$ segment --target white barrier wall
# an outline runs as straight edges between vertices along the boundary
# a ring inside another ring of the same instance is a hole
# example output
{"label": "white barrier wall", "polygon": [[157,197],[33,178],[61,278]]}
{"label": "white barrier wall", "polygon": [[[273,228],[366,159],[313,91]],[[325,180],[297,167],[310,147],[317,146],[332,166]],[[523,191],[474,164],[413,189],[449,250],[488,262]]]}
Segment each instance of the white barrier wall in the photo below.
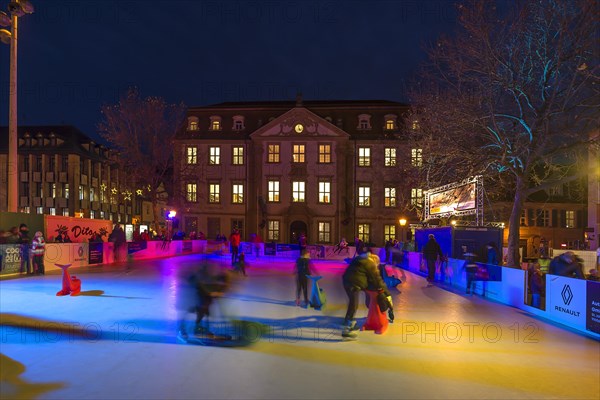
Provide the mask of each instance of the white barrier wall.
{"label": "white barrier wall", "polygon": [[[595,282],[551,275],[546,275],[546,309],[544,310],[529,306],[525,303],[527,296],[526,271],[520,269],[501,267],[502,281],[476,281],[475,293],[479,294],[504,304],[512,306],[570,327],[596,339],[600,340],[600,282]],[[445,283],[463,290],[466,288],[466,277],[463,267],[465,260],[449,259],[443,278]],[[408,262],[405,268],[412,272],[422,275],[426,274],[426,269],[420,253],[409,253]],[[443,281],[439,262],[436,272],[436,281]]]}

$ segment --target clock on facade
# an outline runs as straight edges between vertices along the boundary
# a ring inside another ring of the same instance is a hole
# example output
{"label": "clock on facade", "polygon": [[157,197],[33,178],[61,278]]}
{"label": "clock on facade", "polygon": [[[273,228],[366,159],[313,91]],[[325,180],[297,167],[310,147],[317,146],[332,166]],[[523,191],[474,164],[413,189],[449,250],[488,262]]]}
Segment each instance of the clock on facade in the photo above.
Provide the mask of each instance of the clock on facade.
{"label": "clock on facade", "polygon": [[301,124],[296,124],[294,128],[297,133],[302,133],[304,129],[303,125]]}

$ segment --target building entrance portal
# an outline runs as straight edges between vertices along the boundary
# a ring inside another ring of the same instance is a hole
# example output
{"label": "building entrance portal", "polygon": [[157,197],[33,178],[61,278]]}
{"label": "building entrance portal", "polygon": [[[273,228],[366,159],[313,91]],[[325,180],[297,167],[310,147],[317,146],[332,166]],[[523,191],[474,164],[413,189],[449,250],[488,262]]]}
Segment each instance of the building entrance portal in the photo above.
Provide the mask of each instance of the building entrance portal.
{"label": "building entrance portal", "polygon": [[301,233],[304,233],[308,238],[307,230],[307,226],[305,222],[301,221],[295,221],[291,223],[290,228],[290,243],[298,243],[298,239]]}

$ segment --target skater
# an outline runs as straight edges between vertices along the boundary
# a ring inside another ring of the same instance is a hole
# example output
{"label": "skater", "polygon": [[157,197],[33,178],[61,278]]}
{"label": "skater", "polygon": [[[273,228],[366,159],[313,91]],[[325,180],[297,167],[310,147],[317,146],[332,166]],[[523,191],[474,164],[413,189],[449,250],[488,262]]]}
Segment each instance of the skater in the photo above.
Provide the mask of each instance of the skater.
{"label": "skater", "polygon": [[466,271],[466,294],[470,294],[474,293],[474,288],[473,282],[474,282],[477,270],[477,265],[474,260],[477,254],[471,253],[465,253],[464,255],[465,259],[465,263],[463,267]]}
{"label": "skater", "polygon": [[234,264],[234,270],[244,276],[247,276],[246,272],[246,268],[245,257],[244,252],[240,252],[238,257],[238,261]]}
{"label": "skater", "polygon": [[342,254],[340,253],[345,249],[347,254],[348,252],[348,243],[344,237],[343,236],[340,242],[339,242],[334,251],[334,254]]}
{"label": "skater", "polygon": [[[359,329],[356,325],[354,317],[358,307],[359,292],[366,290],[382,291],[385,296],[391,299],[391,295],[381,277],[379,273],[375,259],[368,254],[370,254],[363,246],[362,253],[355,257],[352,261],[344,273],[342,278],[344,289],[348,297],[348,307],[344,321],[342,337],[355,338],[357,335],[355,331]],[[369,304],[369,297],[366,295],[366,303],[367,309]]]}
{"label": "skater", "polygon": [[238,260],[239,250],[239,248],[241,240],[239,232],[237,229],[234,229],[229,238],[230,243],[231,247],[231,264],[233,267]]}
{"label": "skater", "polygon": [[204,338],[215,338],[214,333],[210,331],[208,321],[205,317],[210,316],[210,307],[215,298],[222,297],[228,288],[231,280],[227,270],[220,268],[218,264],[209,261],[203,263],[197,276],[196,284],[197,294],[196,319],[194,333],[197,337]]}
{"label": "skater", "polygon": [[310,260],[310,256],[307,250],[304,250],[301,255],[297,260],[295,265],[296,283],[296,306],[300,306],[300,295],[302,291],[304,299],[303,307],[307,307],[309,302],[308,297],[308,280],[307,275],[311,275],[312,264]]}
{"label": "skater", "polygon": [[425,245],[422,250],[423,256],[426,260],[428,272],[427,281],[430,285],[434,282],[435,278],[436,263],[437,259],[443,260],[444,256],[440,246],[436,240],[433,234],[428,235],[429,240]]}
{"label": "skater", "polygon": [[33,272],[38,275],[45,275],[44,264],[45,241],[41,231],[37,231],[34,236],[31,249],[33,264]]}

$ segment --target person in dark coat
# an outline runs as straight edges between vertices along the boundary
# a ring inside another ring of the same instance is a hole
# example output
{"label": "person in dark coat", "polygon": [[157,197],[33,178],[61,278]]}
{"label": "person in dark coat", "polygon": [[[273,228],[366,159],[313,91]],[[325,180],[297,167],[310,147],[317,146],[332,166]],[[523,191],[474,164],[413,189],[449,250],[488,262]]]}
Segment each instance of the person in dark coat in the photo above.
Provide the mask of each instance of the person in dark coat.
{"label": "person in dark coat", "polygon": [[[358,307],[358,299],[360,291],[371,290],[375,291],[382,290],[386,297],[391,297],[390,293],[382,279],[379,273],[378,266],[370,256],[369,252],[363,248],[363,252],[353,259],[344,273],[342,279],[344,289],[348,297],[348,306],[344,322],[344,330],[341,336],[348,337],[354,337],[357,335],[353,331],[357,330],[356,324],[354,317]],[[366,296],[366,305],[369,306],[369,296]]]}
{"label": "person in dark coat", "polygon": [[582,263],[578,261],[575,255],[572,251],[568,251],[552,259],[550,264],[549,269],[550,274],[561,276],[581,279],[585,279]]}
{"label": "person in dark coat", "polygon": [[295,265],[296,283],[296,305],[299,306],[301,305],[300,300],[300,295],[302,291],[304,299],[303,306],[307,307],[309,303],[308,296],[308,280],[307,275],[311,275],[311,266],[310,255],[308,251],[304,250],[300,257],[297,260]]}
{"label": "person in dark coat", "polygon": [[22,223],[19,228],[19,238],[18,242],[20,245],[20,249],[21,261],[20,272],[22,273],[26,272],[28,276],[32,274],[31,268],[30,255],[30,246],[31,240],[29,236],[29,230],[26,224]]}
{"label": "person in dark coat", "polygon": [[487,264],[496,265],[498,265],[498,258],[496,246],[494,242],[489,242],[486,247],[487,247]]}
{"label": "person in dark coat", "polygon": [[425,245],[422,250],[423,257],[425,258],[427,265],[428,272],[427,281],[430,283],[435,280],[435,271],[436,267],[435,264],[439,256],[442,261],[444,257],[439,243],[435,240],[435,236],[433,234],[429,234],[428,238],[429,238],[428,242]]}

